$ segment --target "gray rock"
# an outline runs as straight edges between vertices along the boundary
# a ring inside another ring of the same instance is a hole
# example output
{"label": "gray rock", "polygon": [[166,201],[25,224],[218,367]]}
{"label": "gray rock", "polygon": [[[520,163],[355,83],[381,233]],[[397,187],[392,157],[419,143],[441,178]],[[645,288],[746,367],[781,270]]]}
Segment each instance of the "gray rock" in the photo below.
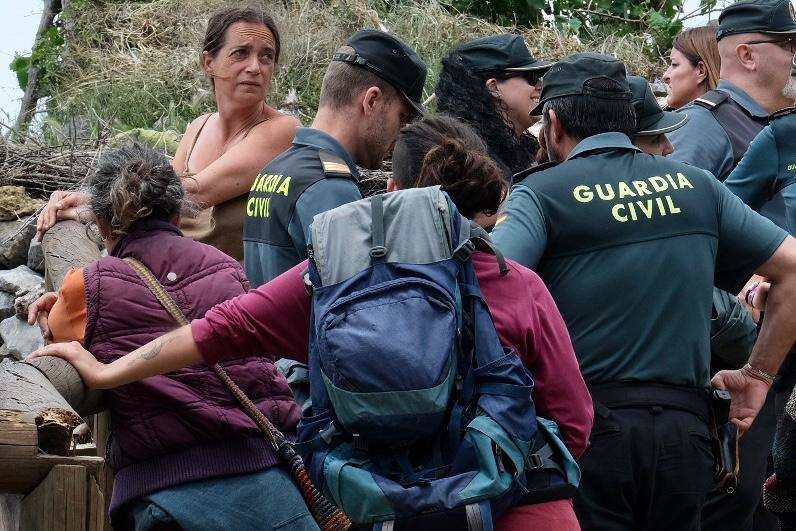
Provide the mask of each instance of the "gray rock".
{"label": "gray rock", "polygon": [[37,325],[30,326],[24,321],[15,317],[11,317],[0,322],[0,336],[9,354],[16,359],[21,360],[28,356],[33,351],[43,347],[45,343],[40,330]]}
{"label": "gray rock", "polygon": [[15,314],[15,295],[5,292],[0,291],[0,320],[5,319]]}
{"label": "gray rock", "polygon": [[21,265],[13,269],[0,271],[0,291],[16,294],[23,291],[31,292],[42,287],[44,282],[44,277],[29,268],[25,265]]}
{"label": "gray rock", "polygon": [[27,320],[29,306],[44,294],[45,290],[43,286],[30,290],[26,290],[18,292],[14,303],[15,313],[17,317],[23,320]]}
{"label": "gray rock", "polygon": [[29,245],[36,232],[36,228],[35,223],[28,223],[25,221],[5,221],[0,223],[0,269],[8,269],[27,263]]}
{"label": "gray rock", "polygon": [[28,252],[27,265],[30,269],[40,273],[45,273],[44,258],[41,243],[36,237],[31,239]]}

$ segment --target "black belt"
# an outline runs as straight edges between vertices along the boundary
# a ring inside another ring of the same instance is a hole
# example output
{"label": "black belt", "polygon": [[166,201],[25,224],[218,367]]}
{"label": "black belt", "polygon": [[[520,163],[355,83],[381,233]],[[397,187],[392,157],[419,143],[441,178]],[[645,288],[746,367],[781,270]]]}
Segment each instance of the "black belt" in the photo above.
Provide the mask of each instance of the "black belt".
{"label": "black belt", "polygon": [[666,409],[675,409],[687,411],[700,417],[707,423],[711,417],[710,413],[709,394],[707,389],[654,383],[615,383],[589,386],[589,390],[595,403],[608,408],[659,407]]}

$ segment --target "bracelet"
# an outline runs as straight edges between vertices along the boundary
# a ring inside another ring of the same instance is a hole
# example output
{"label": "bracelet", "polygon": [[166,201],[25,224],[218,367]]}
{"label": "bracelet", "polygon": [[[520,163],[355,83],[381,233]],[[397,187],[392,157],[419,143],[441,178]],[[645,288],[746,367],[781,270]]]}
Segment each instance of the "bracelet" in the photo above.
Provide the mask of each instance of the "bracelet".
{"label": "bracelet", "polygon": [[745,371],[752,377],[765,382],[772,385],[777,375],[772,375],[754,367],[747,363],[741,369]]}

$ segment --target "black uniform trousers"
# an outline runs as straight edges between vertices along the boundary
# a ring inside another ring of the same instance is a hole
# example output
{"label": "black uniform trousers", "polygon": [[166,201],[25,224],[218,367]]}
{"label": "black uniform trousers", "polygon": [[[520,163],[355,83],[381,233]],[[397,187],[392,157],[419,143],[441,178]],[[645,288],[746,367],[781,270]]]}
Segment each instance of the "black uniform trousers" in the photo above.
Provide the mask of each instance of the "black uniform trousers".
{"label": "black uniform trousers", "polygon": [[[583,531],[602,530],[653,531],[699,530],[701,510],[708,492],[713,488],[712,470],[713,460],[706,416],[679,408],[656,405],[608,407],[597,398],[597,393],[592,391],[595,402],[595,418],[590,447],[579,462],[582,472],[582,479],[575,506]],[[698,408],[707,408],[705,400]]]}

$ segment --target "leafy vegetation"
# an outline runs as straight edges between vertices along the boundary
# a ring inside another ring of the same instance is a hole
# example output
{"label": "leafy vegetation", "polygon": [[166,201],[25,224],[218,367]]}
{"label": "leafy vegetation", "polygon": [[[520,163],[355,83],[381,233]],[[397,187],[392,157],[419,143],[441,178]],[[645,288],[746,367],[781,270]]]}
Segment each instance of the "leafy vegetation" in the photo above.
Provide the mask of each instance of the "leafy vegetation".
{"label": "leafy vegetation", "polygon": [[660,53],[668,50],[674,37],[682,31],[684,18],[698,14],[707,13],[717,6],[717,0],[701,0],[699,10],[690,14],[683,13],[683,0],[540,0],[453,0],[449,3],[456,9],[493,20],[502,24],[516,24],[522,26],[535,26],[551,20],[558,29],[565,29],[582,38],[591,40],[604,33],[643,34],[650,36],[650,53]]}
{"label": "leafy vegetation", "polygon": [[[45,71],[48,116],[44,123],[45,133],[66,136],[88,136],[109,128],[119,131],[141,128],[182,132],[190,120],[215,108],[211,89],[199,66],[200,46],[209,14],[228,4],[231,0],[136,0],[69,0],[69,11],[62,13],[55,28],[38,42],[30,59]],[[253,0],[276,18],[282,38],[282,55],[268,99],[275,107],[294,94],[302,121],[309,124],[317,106],[322,78],[332,52],[359,28],[383,28],[397,35],[414,47],[430,67],[424,97],[433,95],[441,59],[458,43],[481,35],[508,32],[522,32],[533,55],[556,60],[575,52],[590,50],[615,55],[625,62],[633,73],[654,78],[664,70],[659,56],[651,52],[647,34],[603,29],[616,27],[599,19],[587,19],[581,31],[552,17],[566,15],[540,13],[537,3],[546,0],[492,0],[480,2],[417,0]],[[15,68],[22,85],[27,70],[22,57]],[[519,10],[520,4],[534,7],[535,12]],[[576,0],[551,3],[574,6]],[[511,9],[516,9],[516,20],[505,13]]]}

